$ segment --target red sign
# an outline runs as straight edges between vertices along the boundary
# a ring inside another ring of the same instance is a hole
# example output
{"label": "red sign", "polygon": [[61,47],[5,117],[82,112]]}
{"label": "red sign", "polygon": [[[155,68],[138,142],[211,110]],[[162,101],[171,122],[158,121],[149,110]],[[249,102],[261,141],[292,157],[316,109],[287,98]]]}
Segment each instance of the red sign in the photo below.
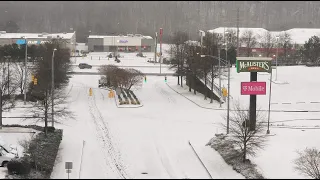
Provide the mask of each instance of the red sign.
{"label": "red sign", "polygon": [[241,82],[241,95],[266,95],[266,82]]}

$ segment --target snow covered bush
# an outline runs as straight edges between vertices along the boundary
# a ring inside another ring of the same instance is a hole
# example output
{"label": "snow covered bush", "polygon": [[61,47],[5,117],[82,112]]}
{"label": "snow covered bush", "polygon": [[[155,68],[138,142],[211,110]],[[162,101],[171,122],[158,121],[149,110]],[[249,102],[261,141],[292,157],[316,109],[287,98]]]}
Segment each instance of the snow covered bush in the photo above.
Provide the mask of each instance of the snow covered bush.
{"label": "snow covered bush", "polygon": [[299,151],[298,152],[299,157],[294,161],[295,165],[295,169],[300,172],[300,173],[308,176],[311,178],[316,179],[320,179],[320,151],[315,148],[306,148],[303,152]]}

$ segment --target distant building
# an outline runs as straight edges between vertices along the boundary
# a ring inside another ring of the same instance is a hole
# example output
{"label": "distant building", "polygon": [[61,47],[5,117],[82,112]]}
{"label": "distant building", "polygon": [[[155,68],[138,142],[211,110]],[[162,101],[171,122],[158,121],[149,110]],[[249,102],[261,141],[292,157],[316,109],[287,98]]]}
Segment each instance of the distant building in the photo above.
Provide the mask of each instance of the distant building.
{"label": "distant building", "polygon": [[[247,31],[252,31],[258,42],[255,47],[251,48],[252,53],[254,56],[258,56],[262,54],[264,54],[266,49],[262,48],[261,44],[262,40],[267,32],[270,32],[271,36],[275,38],[283,36],[286,33],[290,35],[291,40],[291,44],[293,44],[293,47],[291,49],[287,49],[288,52],[294,52],[300,47],[304,45],[306,41],[307,41],[313,36],[320,36],[320,29],[310,28],[295,28],[284,31],[269,31],[263,28],[239,28],[239,38],[241,38],[242,37],[244,32]],[[222,37],[226,34],[225,32],[231,31],[236,33],[238,28],[234,27],[220,27],[212,30],[208,30],[208,32],[213,32],[222,35]],[[280,54],[284,53],[284,49],[282,48],[278,48],[278,51],[276,47],[275,45],[275,47],[269,50],[269,52],[272,52],[272,57],[275,57],[276,50]],[[239,50],[240,54],[241,54],[247,50],[245,44],[240,42],[239,45]]]}
{"label": "distant building", "polygon": [[117,36],[108,36],[90,35],[88,38],[88,49],[89,51],[100,52],[112,52],[116,51],[121,52],[154,52],[154,47],[155,43],[152,37],[148,36],[144,36],[139,34],[133,35],[134,34],[129,34],[125,36],[121,35]]}
{"label": "distant building", "polygon": [[17,43],[18,45],[20,41],[21,42],[25,42],[24,39],[25,37],[27,40],[28,46],[33,45],[42,44],[48,41],[53,38],[62,39],[62,40],[64,47],[69,48],[71,54],[75,51],[76,43],[76,37],[75,32],[69,33],[56,33],[52,34],[46,33],[6,33],[6,31],[0,31],[0,46]]}

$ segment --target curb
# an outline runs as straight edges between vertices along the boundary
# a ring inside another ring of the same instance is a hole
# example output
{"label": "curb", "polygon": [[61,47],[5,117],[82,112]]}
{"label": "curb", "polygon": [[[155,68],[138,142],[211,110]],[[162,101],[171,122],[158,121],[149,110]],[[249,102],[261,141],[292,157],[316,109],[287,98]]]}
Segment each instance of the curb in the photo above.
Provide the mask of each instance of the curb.
{"label": "curb", "polygon": [[201,108],[208,109],[216,110],[214,108],[210,108],[204,107],[196,103],[187,97],[183,95],[174,89],[169,85],[166,83],[167,86],[172,90],[178,94],[182,96],[188,100],[196,105]]}
{"label": "curb", "polygon": [[143,105],[140,101],[140,105],[132,107],[127,107],[118,105],[118,99],[117,95],[115,95],[114,99],[115,101],[115,105],[116,103],[117,108],[139,108],[143,107]]}
{"label": "curb", "polygon": [[201,163],[210,177],[212,180],[213,178],[205,165],[202,161],[201,159],[192,145],[190,141],[190,139],[188,142],[191,147],[193,151],[194,152]]}

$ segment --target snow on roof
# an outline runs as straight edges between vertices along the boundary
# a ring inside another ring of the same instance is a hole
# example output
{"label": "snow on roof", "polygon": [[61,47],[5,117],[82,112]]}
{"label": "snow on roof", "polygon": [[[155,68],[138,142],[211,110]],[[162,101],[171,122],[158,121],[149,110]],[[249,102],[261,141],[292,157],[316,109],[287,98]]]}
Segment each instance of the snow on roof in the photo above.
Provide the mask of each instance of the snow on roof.
{"label": "snow on roof", "polygon": [[[269,31],[265,29],[261,28],[239,28],[239,36],[241,37],[244,31],[247,30],[251,30],[256,37],[259,42],[262,36],[263,37],[265,32],[270,32],[273,37],[280,36],[286,33],[290,34],[291,38],[293,44],[304,44],[310,38],[313,36],[320,36],[320,29],[312,28],[295,28],[284,31]],[[220,27],[212,30],[208,30],[208,32],[213,33],[211,32],[222,34],[223,36],[224,31],[226,31],[231,30],[236,32],[237,28],[235,27]]]}
{"label": "snow on roof", "polygon": [[320,36],[320,29],[312,28],[292,28],[294,29],[290,29],[284,32],[290,34],[291,38],[293,44],[303,44],[307,41],[313,36]]}
{"label": "snow on roof", "polygon": [[[267,32],[269,31],[263,28],[239,28],[239,36],[241,37],[244,32],[247,31],[252,31],[254,35],[258,35],[260,37],[256,37],[259,38],[261,37]],[[220,27],[215,29],[211,30],[208,30],[208,32],[213,33],[211,32],[222,34],[222,36],[225,31],[227,31],[225,32],[232,30],[230,31],[235,31],[236,33],[237,29],[236,27]]]}
{"label": "snow on roof", "polygon": [[[120,37],[127,38],[132,36],[115,36],[101,35],[91,35],[87,38],[115,38]],[[133,37],[137,38],[150,39],[154,39],[150,36],[134,36]]]}
{"label": "snow on roof", "polygon": [[57,38],[58,36],[64,39],[71,39],[75,34],[75,32],[71,33],[56,33],[52,34],[46,33],[0,33],[0,38],[5,39],[18,39],[24,37],[31,39],[39,39],[48,38],[46,37],[51,36],[53,38]]}

